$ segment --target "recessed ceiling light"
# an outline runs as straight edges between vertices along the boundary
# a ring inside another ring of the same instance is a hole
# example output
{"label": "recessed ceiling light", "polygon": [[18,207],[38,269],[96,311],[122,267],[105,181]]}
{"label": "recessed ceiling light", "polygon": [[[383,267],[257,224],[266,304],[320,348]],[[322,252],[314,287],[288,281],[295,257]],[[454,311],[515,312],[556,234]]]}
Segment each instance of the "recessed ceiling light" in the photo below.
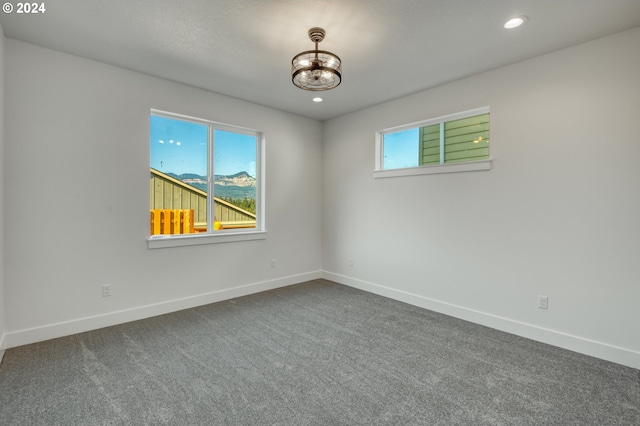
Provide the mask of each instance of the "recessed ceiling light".
{"label": "recessed ceiling light", "polygon": [[516,17],[509,20],[504,24],[504,28],[507,29],[513,29],[518,27],[525,23],[528,19],[524,16],[518,16],[520,17]]}
{"label": "recessed ceiling light", "polygon": [[314,102],[318,103],[323,101],[323,98],[318,97],[314,97],[316,98],[313,98],[313,102]]}

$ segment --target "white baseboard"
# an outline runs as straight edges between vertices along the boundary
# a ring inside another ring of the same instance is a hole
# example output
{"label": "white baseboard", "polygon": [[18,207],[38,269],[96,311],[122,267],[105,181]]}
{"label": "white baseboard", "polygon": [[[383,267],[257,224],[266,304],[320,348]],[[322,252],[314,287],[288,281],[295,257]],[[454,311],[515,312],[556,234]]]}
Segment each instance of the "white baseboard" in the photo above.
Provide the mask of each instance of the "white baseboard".
{"label": "white baseboard", "polygon": [[640,369],[640,353],[624,348],[549,329],[478,311],[360,280],[327,271],[316,271],[307,273],[280,278],[155,304],[48,325],[6,333],[0,337],[0,362],[4,354],[5,349],[129,322],[199,306],[322,278],[423,308],[527,338],[634,368]]}
{"label": "white baseboard", "polygon": [[640,353],[624,348],[549,329],[483,312],[478,311],[398,290],[330,272],[324,270],[322,278],[423,308],[520,336],[598,358],[634,368],[640,369]]}
{"label": "white baseboard", "polygon": [[145,306],[58,323],[33,328],[5,333],[5,348],[10,348],[102,328],[195,307],[291,285],[322,278],[322,270],[285,277],[236,287]]}

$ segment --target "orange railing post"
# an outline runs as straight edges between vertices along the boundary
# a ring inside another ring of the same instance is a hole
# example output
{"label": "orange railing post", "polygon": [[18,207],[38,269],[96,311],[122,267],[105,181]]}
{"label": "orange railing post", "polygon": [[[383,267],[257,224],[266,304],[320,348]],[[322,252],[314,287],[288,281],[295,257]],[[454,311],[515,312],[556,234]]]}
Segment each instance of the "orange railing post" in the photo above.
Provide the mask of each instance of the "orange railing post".
{"label": "orange railing post", "polygon": [[194,224],[194,209],[152,209],[150,212],[150,235],[167,234],[186,234],[195,233]]}
{"label": "orange railing post", "polygon": [[180,226],[180,211],[178,210],[172,210],[169,212],[170,218],[170,232],[167,233],[174,234],[179,234],[181,233]]}
{"label": "orange railing post", "polygon": [[150,213],[150,235],[156,235],[161,233],[161,214],[160,210],[151,210]]}

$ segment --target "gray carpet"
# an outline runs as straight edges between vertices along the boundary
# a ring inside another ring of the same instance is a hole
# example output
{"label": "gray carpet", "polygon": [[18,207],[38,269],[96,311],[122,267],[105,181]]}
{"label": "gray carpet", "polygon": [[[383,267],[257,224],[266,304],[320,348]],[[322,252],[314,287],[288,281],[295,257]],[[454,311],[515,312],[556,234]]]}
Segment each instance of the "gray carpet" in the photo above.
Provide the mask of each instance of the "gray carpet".
{"label": "gray carpet", "polygon": [[439,425],[585,425],[640,424],[640,371],[483,327],[327,281],[319,280],[78,335],[7,350],[0,371],[0,425],[15,425]]}

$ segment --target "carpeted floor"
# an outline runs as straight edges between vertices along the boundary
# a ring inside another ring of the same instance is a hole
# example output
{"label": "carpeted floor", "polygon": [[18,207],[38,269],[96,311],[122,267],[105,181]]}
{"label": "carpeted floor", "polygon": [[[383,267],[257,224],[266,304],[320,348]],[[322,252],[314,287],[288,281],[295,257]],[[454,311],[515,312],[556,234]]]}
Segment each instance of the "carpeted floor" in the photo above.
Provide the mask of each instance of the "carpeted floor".
{"label": "carpeted floor", "polygon": [[0,369],[0,425],[7,425],[508,425],[640,425],[640,371],[514,336],[327,281],[320,280],[77,335],[7,350]]}

